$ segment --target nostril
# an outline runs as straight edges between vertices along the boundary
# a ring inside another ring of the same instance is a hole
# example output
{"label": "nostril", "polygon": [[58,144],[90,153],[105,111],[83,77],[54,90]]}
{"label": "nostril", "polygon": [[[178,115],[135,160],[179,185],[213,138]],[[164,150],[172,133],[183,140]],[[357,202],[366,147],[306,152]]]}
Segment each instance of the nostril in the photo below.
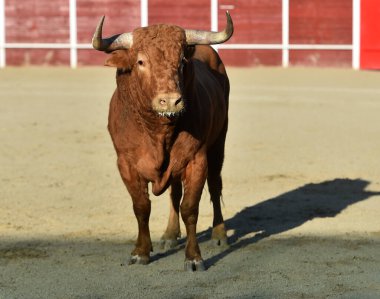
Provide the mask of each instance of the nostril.
{"label": "nostril", "polygon": [[178,105],[182,100],[181,96],[180,98],[179,98],[175,101],[175,105]]}
{"label": "nostril", "polygon": [[162,105],[166,105],[166,100],[164,99],[160,99],[159,103]]}

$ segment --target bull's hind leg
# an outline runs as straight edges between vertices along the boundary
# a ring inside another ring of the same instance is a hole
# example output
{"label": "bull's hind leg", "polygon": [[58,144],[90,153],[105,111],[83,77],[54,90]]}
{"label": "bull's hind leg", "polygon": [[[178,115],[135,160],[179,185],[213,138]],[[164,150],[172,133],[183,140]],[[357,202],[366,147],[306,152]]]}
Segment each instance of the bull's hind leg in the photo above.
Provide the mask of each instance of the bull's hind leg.
{"label": "bull's hind leg", "polygon": [[213,244],[217,246],[227,246],[227,236],[222,213],[221,208],[222,184],[221,172],[224,159],[224,146],[225,136],[226,130],[224,130],[218,140],[208,152],[208,174],[207,181],[213,207],[213,226],[211,239]]}
{"label": "bull's hind leg", "polygon": [[178,244],[178,240],[181,236],[179,218],[179,208],[180,202],[182,195],[182,183],[179,181],[171,183],[171,191],[170,198],[171,196],[170,207],[170,211],[168,223],[166,230],[161,238],[160,244],[162,248],[167,249],[173,248]]}
{"label": "bull's hind leg", "polygon": [[186,168],[183,178],[184,186],[184,197],[180,207],[181,215],[186,227],[187,237],[185,253],[185,270],[190,271],[201,271],[206,270],[202,258],[196,235],[196,227],[198,218],[199,204],[203,187],[205,183],[207,174],[207,162],[206,153],[203,152],[197,153],[193,161],[190,161]]}

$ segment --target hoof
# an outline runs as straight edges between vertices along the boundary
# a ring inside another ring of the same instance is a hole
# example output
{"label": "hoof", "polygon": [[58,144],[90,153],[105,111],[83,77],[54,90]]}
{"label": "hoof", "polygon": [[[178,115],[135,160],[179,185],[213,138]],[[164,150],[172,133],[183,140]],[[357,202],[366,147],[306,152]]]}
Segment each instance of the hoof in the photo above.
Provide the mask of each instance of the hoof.
{"label": "hoof", "polygon": [[129,261],[128,264],[129,265],[138,264],[143,265],[147,265],[149,262],[149,257],[136,255],[132,255],[134,256],[131,256]]}
{"label": "hoof", "polygon": [[211,243],[213,247],[221,248],[225,248],[229,246],[228,245],[227,239],[223,239],[225,238],[221,239],[211,239]]}
{"label": "hoof", "polygon": [[161,239],[159,243],[161,249],[167,250],[172,249],[178,245],[178,240],[176,239]]}
{"label": "hoof", "polygon": [[184,270],[188,272],[201,271],[205,271],[206,269],[203,260],[185,260],[184,266]]}

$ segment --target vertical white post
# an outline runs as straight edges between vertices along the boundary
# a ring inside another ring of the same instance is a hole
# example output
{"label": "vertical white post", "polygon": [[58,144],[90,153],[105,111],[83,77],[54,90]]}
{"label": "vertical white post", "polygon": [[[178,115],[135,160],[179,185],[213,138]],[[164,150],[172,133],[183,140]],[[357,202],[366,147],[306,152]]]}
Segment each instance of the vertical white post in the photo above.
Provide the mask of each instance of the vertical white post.
{"label": "vertical white post", "polygon": [[282,0],[282,66],[284,67],[288,67],[289,65],[289,0]]}
{"label": "vertical white post", "polygon": [[145,27],[148,26],[148,0],[141,0],[141,7],[140,11],[141,15],[141,27]]}
{"label": "vertical white post", "polygon": [[211,0],[211,31],[218,31],[218,0]]}
{"label": "vertical white post", "polygon": [[353,11],[352,32],[352,39],[353,43],[352,58],[352,67],[357,70],[360,68],[360,24],[361,20],[360,17],[361,13],[360,4],[360,0],[353,0]]}
{"label": "vertical white post", "polygon": [[69,8],[70,28],[70,64],[71,68],[76,68],[77,66],[77,19],[76,4],[76,0],[70,0],[69,4]]}
{"label": "vertical white post", "polygon": [[[211,8],[211,31],[218,31],[218,0],[211,0],[211,4],[210,2]],[[217,51],[218,51],[218,46],[216,45],[212,45],[213,48]]]}
{"label": "vertical white post", "polygon": [[6,56],[5,45],[5,4],[4,0],[0,0],[0,68],[4,68],[6,65],[6,59],[5,54]]}

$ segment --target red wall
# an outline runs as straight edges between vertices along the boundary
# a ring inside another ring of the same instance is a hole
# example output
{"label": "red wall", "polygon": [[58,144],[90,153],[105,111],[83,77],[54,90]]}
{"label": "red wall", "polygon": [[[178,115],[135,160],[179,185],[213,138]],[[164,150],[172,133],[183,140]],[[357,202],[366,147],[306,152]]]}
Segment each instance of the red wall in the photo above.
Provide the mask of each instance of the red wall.
{"label": "red wall", "polygon": [[149,24],[168,23],[177,25],[186,28],[191,29],[210,30],[211,19],[210,12],[210,0],[188,0],[184,1],[162,0],[151,1],[148,2]]}
{"label": "red wall", "polygon": [[360,60],[361,68],[368,69],[380,69],[380,11],[379,0],[362,0],[361,3],[361,56]]}
{"label": "red wall", "polygon": [[[68,19],[69,13],[67,0],[58,0],[52,1],[44,0],[6,0],[5,4],[6,24],[5,28],[6,32],[6,42],[13,43],[21,43],[25,42],[30,43],[67,43],[69,40],[69,32]],[[27,65],[31,64],[44,65],[69,65],[69,52],[66,50],[44,49],[7,49],[6,53],[7,65]]]}
{"label": "red wall", "polygon": [[[352,44],[352,0],[289,0],[289,44]],[[291,65],[326,66],[345,66],[350,67],[352,64],[352,55],[351,51],[343,50],[290,50],[289,57]]]}
{"label": "red wall", "polygon": [[[290,43],[303,44],[352,44],[352,0],[290,0],[289,12],[290,16]],[[10,43],[30,42],[35,43],[69,43],[69,0],[6,0],[6,41]],[[234,20],[235,34],[228,43],[282,44],[282,0],[219,0],[219,30],[225,26],[225,10],[229,10]],[[140,0],[77,0],[78,43],[90,43],[94,29],[101,15],[106,14],[104,29],[105,36],[132,30],[140,25]],[[183,1],[161,0],[149,0],[149,23],[172,23],[188,28],[209,30],[211,25],[210,12],[210,0],[191,0]],[[7,65],[69,65],[70,53],[69,49],[6,49]],[[326,50],[289,50],[290,65],[335,66],[351,66],[351,51],[343,50],[338,51]],[[282,50],[220,50],[221,55],[226,64],[240,66],[269,65],[282,65]],[[370,7],[368,11],[371,22],[362,26],[363,48],[362,64],[366,64],[365,57],[376,55],[372,48],[375,37],[369,35],[380,11]],[[78,49],[78,65],[102,65],[106,56],[96,51]],[[370,3],[378,7],[377,0],[362,0],[363,5]]]}
{"label": "red wall", "polygon": [[[228,43],[242,43],[275,44],[281,44],[282,40],[282,0],[276,0],[267,1],[257,0],[243,0],[239,1],[223,0],[219,0],[219,18],[218,22],[220,31],[224,27],[226,22],[225,13],[227,7],[230,12],[234,22],[234,35]],[[281,50],[220,50],[221,55],[226,64],[238,66],[269,65],[281,65],[282,59]]]}
{"label": "red wall", "polygon": [[[352,0],[289,0],[289,44],[352,44]],[[223,7],[229,7],[235,26],[235,35],[230,42],[235,43],[282,44],[282,1],[278,0],[269,1],[253,0],[232,1],[228,0],[221,0],[219,7],[219,28],[221,29],[225,21]],[[345,50],[289,50],[289,65],[326,66],[350,67],[352,63],[352,52]],[[282,65],[282,50],[220,50],[221,55],[228,64],[239,66],[272,65]]]}
{"label": "red wall", "polygon": [[[5,0],[6,8],[5,7],[6,18],[6,42],[13,43],[69,43],[70,38],[69,25],[69,0]],[[78,43],[90,43],[97,23],[102,15],[106,15],[104,30],[104,36],[105,36],[132,30],[140,25],[140,5],[139,1],[131,0],[124,0],[122,5],[120,5],[120,0],[77,0],[77,33]],[[70,65],[70,49],[6,49],[6,65]],[[80,50],[78,52],[78,65],[103,65],[106,54],[92,50]]]}

